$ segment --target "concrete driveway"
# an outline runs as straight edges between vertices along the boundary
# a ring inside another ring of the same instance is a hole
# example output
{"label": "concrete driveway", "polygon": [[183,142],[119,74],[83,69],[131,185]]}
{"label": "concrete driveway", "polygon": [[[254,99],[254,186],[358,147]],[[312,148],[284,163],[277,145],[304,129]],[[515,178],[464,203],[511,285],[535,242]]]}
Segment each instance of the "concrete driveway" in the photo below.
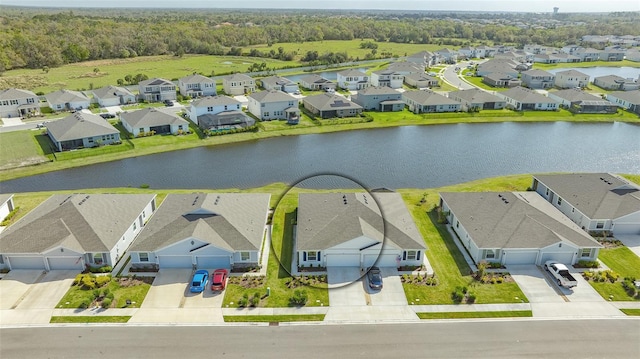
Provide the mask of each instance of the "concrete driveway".
{"label": "concrete driveway", "polygon": [[143,302],[140,308],[177,308],[181,307],[187,291],[192,274],[192,269],[161,269],[157,274],[154,281]]}
{"label": "concrete driveway", "polygon": [[36,283],[32,285],[27,296],[17,305],[16,309],[54,309],[56,306],[72,285],[75,277],[80,273],[78,270],[53,270],[46,273],[46,275]]}
{"label": "concrete driveway", "polygon": [[616,235],[615,238],[618,239],[633,252],[639,257],[640,257],[640,235]]}
{"label": "concrete driveway", "polygon": [[30,292],[33,284],[37,281],[40,276],[44,277],[43,270],[12,270],[3,277],[0,281],[0,309],[15,309],[20,303]]}
{"label": "concrete driveway", "polygon": [[327,268],[327,276],[329,291],[329,302],[331,307],[344,306],[350,306],[367,305],[367,302],[363,288],[363,281],[359,279],[361,278],[360,268],[356,267],[336,267],[332,268]]}
{"label": "concrete driveway", "polygon": [[555,284],[549,282],[543,271],[538,267],[534,265],[510,265],[506,268],[531,303],[561,303],[565,301],[556,290]]}
{"label": "concrete driveway", "polygon": [[380,290],[371,289],[368,284],[368,280],[364,280],[365,291],[369,294],[371,305],[376,306],[391,306],[408,305],[406,297],[398,272],[396,268],[385,268],[381,268],[383,279],[383,288]]}

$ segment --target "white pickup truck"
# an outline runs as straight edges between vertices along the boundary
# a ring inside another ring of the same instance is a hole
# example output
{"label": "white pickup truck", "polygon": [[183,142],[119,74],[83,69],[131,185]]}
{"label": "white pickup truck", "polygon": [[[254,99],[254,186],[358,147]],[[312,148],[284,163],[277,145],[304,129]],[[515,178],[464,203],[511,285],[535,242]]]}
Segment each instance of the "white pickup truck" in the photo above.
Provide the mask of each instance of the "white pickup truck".
{"label": "white pickup truck", "polygon": [[576,287],[577,283],[576,279],[571,275],[568,269],[564,264],[553,261],[547,261],[543,267],[550,272],[552,276],[556,279],[558,285],[568,288]]}

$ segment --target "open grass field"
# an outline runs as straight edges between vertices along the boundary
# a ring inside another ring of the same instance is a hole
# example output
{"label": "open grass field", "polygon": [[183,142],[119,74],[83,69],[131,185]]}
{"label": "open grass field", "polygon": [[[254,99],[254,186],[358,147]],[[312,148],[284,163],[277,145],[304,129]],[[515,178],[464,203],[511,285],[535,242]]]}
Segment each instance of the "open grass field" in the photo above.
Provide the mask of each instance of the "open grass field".
{"label": "open grass field", "polygon": [[534,63],[532,68],[546,70],[550,69],[563,68],[570,68],[593,67],[633,67],[637,68],[640,67],[640,62],[636,62],[627,60],[621,61],[595,61],[589,62],[567,63],[550,64]]}
{"label": "open grass field", "polygon": [[0,170],[33,164],[42,163],[48,161],[40,147],[36,143],[34,135],[37,131],[17,131],[11,132],[0,133]]}
{"label": "open grass field", "polygon": [[455,319],[478,318],[494,318],[517,317],[532,317],[532,311],[489,311],[487,312],[439,312],[417,313],[418,317],[421,319]]}

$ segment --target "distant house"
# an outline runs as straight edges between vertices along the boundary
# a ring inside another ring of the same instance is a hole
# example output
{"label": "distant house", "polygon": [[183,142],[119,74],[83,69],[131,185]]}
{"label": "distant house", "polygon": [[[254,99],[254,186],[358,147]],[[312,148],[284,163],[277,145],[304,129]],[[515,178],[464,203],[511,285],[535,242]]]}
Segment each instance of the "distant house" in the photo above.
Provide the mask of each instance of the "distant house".
{"label": "distant house", "polygon": [[295,252],[295,260],[299,267],[354,267],[367,268],[373,265],[396,268],[407,265],[418,266],[426,262],[425,255],[426,245],[399,193],[301,193],[298,198]]}
{"label": "distant house", "polygon": [[359,90],[370,86],[369,76],[363,72],[353,69],[347,69],[349,70],[344,70],[337,73],[337,77],[338,87],[349,90]]}
{"label": "distant house", "polygon": [[406,57],[406,62],[415,64],[424,71],[425,68],[435,65],[435,56],[432,52],[426,51],[422,51],[417,53],[410,55]]}
{"label": "distant house", "polygon": [[142,81],[138,84],[139,92],[139,99],[149,102],[159,102],[167,100],[175,101],[177,97],[176,87],[174,83],[168,80],[160,78],[155,78]]}
{"label": "distant house", "polygon": [[600,59],[601,51],[596,49],[590,48],[581,48],[576,50],[573,54],[573,55],[577,57],[583,62],[597,61]]}
{"label": "distant house", "polygon": [[411,62],[403,61],[405,62],[394,62],[388,65],[387,69],[395,72],[402,75],[405,75],[417,73],[425,73],[425,68],[415,63]]}
{"label": "distant house", "polygon": [[458,58],[458,52],[447,48],[445,48],[435,51],[436,62],[438,63],[442,63],[453,64],[457,62]]}
{"label": "distant house", "polygon": [[363,112],[363,107],[341,96],[335,94],[325,93],[317,95],[308,96],[303,99],[304,108],[313,114],[323,119],[342,117],[350,117],[357,116]]}
{"label": "distant house", "polygon": [[507,102],[507,107],[520,111],[527,110],[554,111],[558,109],[558,102],[543,95],[533,90],[521,87],[515,87],[503,92],[499,92],[496,94]]}
{"label": "distant house", "polygon": [[352,101],[363,107],[364,110],[374,110],[383,112],[392,111],[401,111],[405,105],[401,98],[401,93],[389,87],[383,86],[377,87],[369,87],[365,89],[359,90],[357,94],[352,96]]}
{"label": "distant house", "polygon": [[98,103],[100,107],[120,106],[121,105],[135,103],[136,101],[136,96],[127,89],[123,87],[111,86],[110,84],[109,86],[103,87],[99,89],[93,90],[93,100]]}
{"label": "distant house", "polygon": [[188,96],[192,98],[196,98],[206,96],[215,96],[217,93],[216,85],[216,81],[208,77],[198,74],[195,74],[183,77],[178,80],[178,85],[181,96]]}
{"label": "distant house", "polygon": [[417,114],[422,113],[451,112],[461,111],[461,103],[459,102],[428,90],[417,90],[415,91],[406,91],[402,93],[402,99],[408,107],[410,111]]}
{"label": "distant house", "polygon": [[440,192],[440,211],[445,215],[449,227],[457,236],[476,264],[483,261],[498,263],[505,265],[542,265],[548,260],[554,260],[567,265],[576,264],[579,260],[596,261],[601,245],[576,225],[565,219],[565,216],[537,193],[531,192]]}
{"label": "distant house", "polygon": [[190,194],[168,194],[153,216],[130,248],[132,268],[155,269],[173,268],[198,269],[214,269],[223,268],[228,270],[259,266],[263,251],[269,251],[270,247],[262,245],[265,235],[270,199],[270,194],[246,193],[194,193]]}
{"label": "distant house", "polygon": [[496,48],[484,45],[480,45],[480,46],[475,47],[473,57],[484,58],[494,57],[497,50]]}
{"label": "distant house", "polygon": [[40,107],[39,98],[33,92],[26,90],[10,88],[0,91],[0,118],[20,117],[24,117],[32,115],[36,115],[40,113]]}
{"label": "distant house", "polygon": [[411,74],[405,75],[404,80],[405,84],[412,86],[419,89],[422,88],[427,88],[438,87],[440,86],[438,78],[428,75],[424,73],[413,73]]}
{"label": "distant house", "polygon": [[625,78],[615,75],[606,75],[594,78],[593,84],[606,90],[631,91],[640,89],[640,79],[629,79]]}
{"label": "distant house", "polygon": [[389,87],[393,89],[402,88],[402,84],[404,80],[404,75],[400,74],[393,70],[385,69],[372,72],[371,77],[371,84],[374,86],[382,86]]}
{"label": "distant house", "polygon": [[514,87],[521,86],[522,82],[521,80],[517,78],[517,74],[515,77],[510,74],[499,72],[494,72],[483,76],[482,81],[487,84],[494,87],[505,87],[509,88]]}
{"label": "distant house", "polygon": [[281,91],[287,93],[299,93],[299,89],[298,84],[286,78],[278,76],[270,76],[260,80],[263,88],[266,90],[276,90]]}
{"label": "distant house", "polygon": [[151,134],[172,134],[174,135],[189,131],[189,122],[174,114],[166,113],[155,108],[146,108],[139,110],[120,113],[120,117],[123,127],[135,137]]}
{"label": "distant house", "polygon": [[560,58],[552,54],[548,54],[544,53],[546,54],[538,54],[534,55],[534,62],[536,63],[551,64],[555,64],[560,62]]}
{"label": "distant house", "polygon": [[614,104],[597,96],[584,92],[580,89],[570,88],[572,89],[567,89],[548,93],[549,98],[555,100],[572,112],[577,113],[603,113],[612,114],[617,112],[617,106]]}
{"label": "distant house", "polygon": [[224,92],[228,95],[242,95],[251,93],[256,91],[256,84],[254,79],[247,75],[243,74],[234,74],[223,77],[222,83]]}
{"label": "distant house", "polygon": [[555,74],[555,87],[562,88],[586,88],[589,84],[589,75],[583,73],[575,70],[567,70],[563,71],[560,71]]}
{"label": "distant house", "polygon": [[564,53],[572,55],[576,51],[581,48],[583,48],[580,46],[575,44],[571,44],[569,45],[564,46],[559,50],[562,51]]}
{"label": "distant house", "polygon": [[195,123],[197,123],[200,128],[211,131],[215,131],[249,127],[255,125],[255,120],[248,116],[242,111],[242,107],[240,101],[228,96],[219,95],[201,98],[192,102],[189,114],[190,119]]}
{"label": "distant house", "polygon": [[299,122],[300,111],[298,107],[300,101],[289,94],[279,90],[265,90],[248,95],[248,111],[259,119],[264,121],[275,120],[286,120],[293,124]]}
{"label": "distant house", "polygon": [[525,44],[523,48],[524,51],[527,52],[534,54],[544,54],[549,53],[551,49],[546,46],[542,45],[534,44]]}
{"label": "distant house", "polygon": [[483,77],[489,74],[494,73],[502,73],[510,76],[513,78],[517,78],[520,72],[515,68],[518,66],[518,62],[510,60],[500,59],[492,59],[477,65],[476,70],[476,76]]}
{"label": "distant house", "polygon": [[640,90],[634,90],[632,91],[620,91],[612,92],[606,95],[607,100],[613,103],[619,107],[630,111],[637,114],[640,114]]}
{"label": "distant house", "polygon": [[607,173],[575,173],[577,174],[534,175],[532,189],[584,230],[592,232],[601,232],[606,231],[618,235],[626,234],[640,235],[640,186],[629,181],[619,176]]}
{"label": "distant house", "polygon": [[620,61],[624,60],[625,54],[625,50],[621,49],[609,48],[611,49],[606,49],[600,52],[599,58],[603,61]]}
{"label": "distant house", "polygon": [[562,53],[555,53],[551,55],[557,59],[559,63],[576,63],[580,62],[580,58],[576,56],[568,54]]}
{"label": "distant house", "polygon": [[625,59],[630,61],[639,62],[640,62],[640,49],[630,49],[626,51],[625,55]]}
{"label": "distant house", "polygon": [[319,90],[326,91],[331,89],[335,90],[337,84],[319,75],[315,74],[310,74],[312,75],[307,75],[300,78],[300,85],[304,88],[311,90]]}
{"label": "distant house", "polygon": [[448,98],[459,102],[462,104],[461,108],[463,111],[476,110],[503,109],[506,105],[506,101],[503,99],[486,91],[479,89],[467,89],[469,90],[464,90],[449,92]]}
{"label": "distant house", "polygon": [[0,234],[0,251],[4,264],[8,269],[55,270],[76,270],[80,272],[90,267],[114,266],[123,255],[155,210],[155,194],[58,194],[50,197]]}
{"label": "distant house", "polygon": [[533,89],[544,89],[554,87],[555,75],[544,70],[532,69],[521,73],[521,80],[523,85]]}
{"label": "distant house", "polygon": [[119,130],[112,126],[108,121],[97,115],[80,112],[76,112],[62,119],[48,122],[46,125],[47,133],[58,151],[68,150],[80,148],[96,147],[102,145],[114,144],[121,142]]}
{"label": "distant house", "polygon": [[63,89],[45,95],[48,105],[53,111],[65,111],[85,109],[89,108],[90,100],[87,96],[80,92],[76,91],[67,90]]}

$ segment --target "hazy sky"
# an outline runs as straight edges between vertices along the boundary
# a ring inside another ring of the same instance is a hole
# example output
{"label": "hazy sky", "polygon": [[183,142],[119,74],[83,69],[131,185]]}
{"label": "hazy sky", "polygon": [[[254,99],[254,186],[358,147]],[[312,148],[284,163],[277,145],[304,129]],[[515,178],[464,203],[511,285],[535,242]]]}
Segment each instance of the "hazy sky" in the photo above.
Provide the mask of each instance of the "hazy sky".
{"label": "hazy sky", "polygon": [[489,11],[551,12],[553,7],[558,6],[561,12],[601,12],[624,11],[640,11],[640,0],[494,0],[464,0],[460,1],[406,0],[324,0],[317,1],[301,0],[248,0],[236,1],[202,0],[179,1],[173,0],[67,0],[0,0],[1,5],[15,5],[41,7],[141,7],[152,8],[289,8],[312,9],[378,9],[401,10],[456,10]]}

